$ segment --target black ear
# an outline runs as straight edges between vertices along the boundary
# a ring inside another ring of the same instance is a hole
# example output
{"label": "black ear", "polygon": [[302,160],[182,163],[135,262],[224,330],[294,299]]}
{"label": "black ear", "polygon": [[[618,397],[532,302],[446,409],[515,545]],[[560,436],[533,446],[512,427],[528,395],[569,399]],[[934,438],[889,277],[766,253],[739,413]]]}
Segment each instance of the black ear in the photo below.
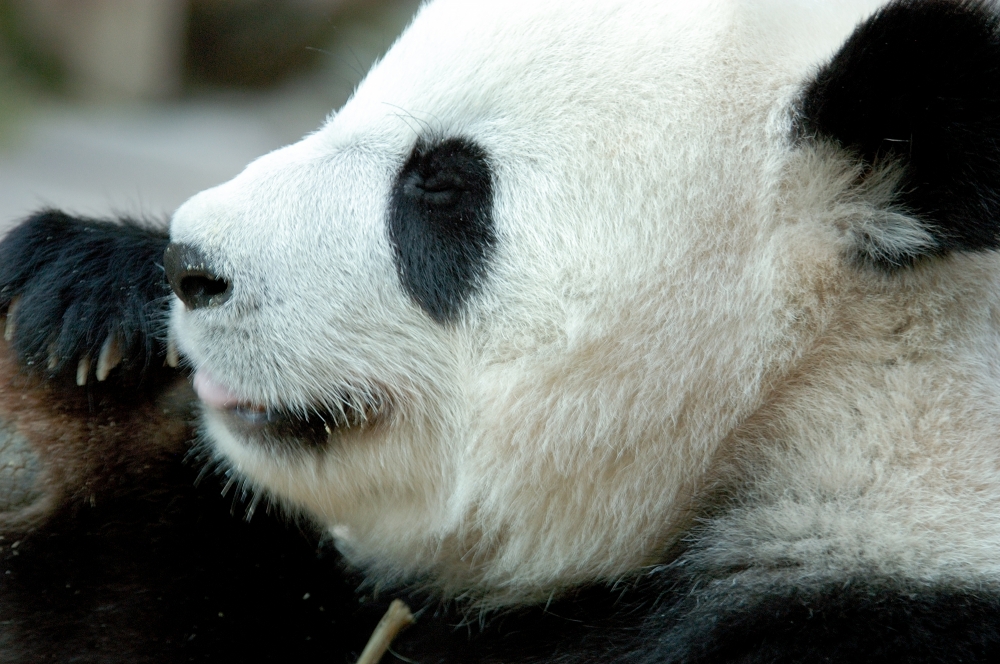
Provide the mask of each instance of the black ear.
{"label": "black ear", "polygon": [[1000,43],[996,11],[984,2],[932,0],[893,2],[858,27],[835,56],[806,88],[801,105],[800,128],[806,136],[832,139],[874,167],[893,161],[903,168],[894,202],[930,233],[936,246],[914,249],[910,255],[875,257],[891,264],[907,263],[922,253],[943,253],[953,250],[986,250],[1000,248]]}

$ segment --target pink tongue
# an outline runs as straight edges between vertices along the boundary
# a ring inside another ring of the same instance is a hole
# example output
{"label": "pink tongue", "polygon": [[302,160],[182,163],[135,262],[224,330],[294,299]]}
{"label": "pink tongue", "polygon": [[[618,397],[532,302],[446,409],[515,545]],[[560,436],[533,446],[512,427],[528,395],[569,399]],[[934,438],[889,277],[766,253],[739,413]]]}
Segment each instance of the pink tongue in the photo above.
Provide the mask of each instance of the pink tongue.
{"label": "pink tongue", "polygon": [[235,407],[239,404],[239,399],[225,387],[218,383],[205,370],[198,370],[195,374],[193,381],[195,391],[200,399],[207,405],[219,409],[226,409]]}

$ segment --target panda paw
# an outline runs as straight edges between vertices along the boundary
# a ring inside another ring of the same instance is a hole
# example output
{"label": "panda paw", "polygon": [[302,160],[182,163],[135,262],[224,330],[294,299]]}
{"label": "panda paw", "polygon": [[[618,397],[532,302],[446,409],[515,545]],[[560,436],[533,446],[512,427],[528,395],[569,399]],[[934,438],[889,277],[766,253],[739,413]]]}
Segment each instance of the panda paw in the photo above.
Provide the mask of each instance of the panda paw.
{"label": "panda paw", "polygon": [[169,240],[166,228],[141,224],[131,219],[112,221],[77,218],[55,210],[43,210],[26,219],[0,242],[0,311],[5,311],[4,339],[11,344],[21,364],[30,370],[54,376],[74,377],[77,385],[85,385],[91,377],[104,382],[110,375],[141,381],[147,370],[166,363],[176,366],[176,355],[167,342],[167,323],[170,292],[162,267],[162,255]]}

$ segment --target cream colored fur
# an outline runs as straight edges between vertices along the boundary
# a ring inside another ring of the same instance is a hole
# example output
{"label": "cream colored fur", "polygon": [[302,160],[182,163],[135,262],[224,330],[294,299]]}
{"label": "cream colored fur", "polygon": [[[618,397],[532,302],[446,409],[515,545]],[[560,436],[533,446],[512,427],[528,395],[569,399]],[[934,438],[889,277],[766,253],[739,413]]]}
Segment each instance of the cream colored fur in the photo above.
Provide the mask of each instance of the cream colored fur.
{"label": "cream colored fur", "polygon": [[[807,577],[872,567],[925,579],[976,574],[995,579],[1000,520],[997,258],[992,254],[949,256],[889,276],[856,260],[863,242],[888,250],[932,243],[917,222],[892,206],[893,170],[876,173],[857,186],[858,166],[830,145],[791,141],[795,99],[805,82],[877,3],[614,0],[438,0],[429,4],[348,103],[312,136],[256,161],[232,181],[194,197],[174,217],[171,239],[200,246],[234,283],[233,300],[218,309],[174,310],[173,331],[188,358],[246,399],[278,407],[334,406],[344,391],[358,402],[389,399],[377,423],[335,433],[324,451],[279,452],[245,444],[208,411],[204,428],[221,456],[247,481],[326,523],[348,558],[380,580],[417,580],[499,604],[544,595],[574,583],[614,579],[658,560],[692,524],[693,511],[708,492],[730,485],[743,494],[741,508],[711,523],[702,545],[703,564],[801,563]],[[484,283],[456,323],[436,324],[401,289],[384,225],[392,181],[417,138],[470,137],[486,149],[495,173],[497,246]]]}

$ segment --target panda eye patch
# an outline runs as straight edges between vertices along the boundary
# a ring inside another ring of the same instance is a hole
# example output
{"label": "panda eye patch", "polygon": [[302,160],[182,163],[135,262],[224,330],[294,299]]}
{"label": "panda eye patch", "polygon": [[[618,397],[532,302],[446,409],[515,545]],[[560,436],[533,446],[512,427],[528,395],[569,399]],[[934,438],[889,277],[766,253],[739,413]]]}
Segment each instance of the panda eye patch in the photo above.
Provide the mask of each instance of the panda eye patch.
{"label": "panda eye patch", "polygon": [[431,144],[421,143],[416,146],[400,172],[391,195],[388,223],[389,238],[394,250],[397,270],[404,290],[436,321],[443,322],[454,318],[485,275],[488,259],[495,241],[492,214],[493,181],[486,151],[470,140],[455,138]]}

